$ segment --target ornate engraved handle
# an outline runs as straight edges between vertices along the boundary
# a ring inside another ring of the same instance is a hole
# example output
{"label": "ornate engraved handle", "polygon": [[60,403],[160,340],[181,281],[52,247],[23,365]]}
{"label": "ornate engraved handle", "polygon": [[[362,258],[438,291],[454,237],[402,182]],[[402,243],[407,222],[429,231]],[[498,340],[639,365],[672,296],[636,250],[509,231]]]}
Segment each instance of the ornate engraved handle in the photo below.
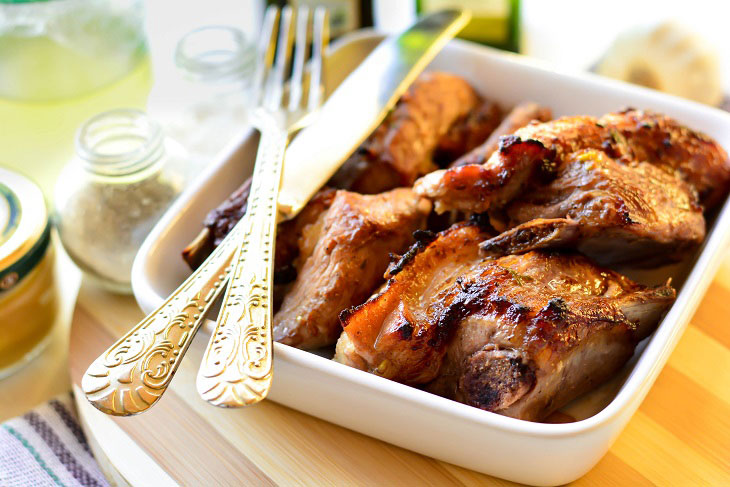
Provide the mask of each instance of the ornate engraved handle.
{"label": "ornate engraved handle", "polygon": [[273,344],[272,339],[271,313],[274,251],[277,223],[277,198],[280,186],[284,152],[287,142],[287,132],[280,129],[273,120],[263,120],[261,130],[262,134],[246,213],[241,222],[243,226],[242,240],[234,258],[232,278],[225,295],[216,327],[203,358],[197,379],[197,388],[200,395],[212,404],[223,407],[239,407],[257,402],[266,396],[271,385]]}
{"label": "ornate engraved handle", "polygon": [[230,264],[243,232],[243,226],[239,223],[200,267],[160,306],[92,363],[82,378],[82,388],[88,399],[94,406],[106,413],[119,416],[133,415],[144,411],[156,403],[167,388],[205,315],[225,285],[230,272]]}

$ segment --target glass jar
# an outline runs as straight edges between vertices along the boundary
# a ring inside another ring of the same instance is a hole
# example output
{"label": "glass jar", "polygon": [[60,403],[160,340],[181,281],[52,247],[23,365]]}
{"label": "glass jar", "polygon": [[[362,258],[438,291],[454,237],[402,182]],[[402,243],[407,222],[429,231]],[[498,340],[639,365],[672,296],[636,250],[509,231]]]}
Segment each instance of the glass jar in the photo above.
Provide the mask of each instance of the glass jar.
{"label": "glass jar", "polygon": [[144,33],[144,13],[142,0],[4,0],[0,2],[0,97],[17,100],[38,101],[56,100],[76,96],[93,91],[122,77],[133,69],[145,56],[147,51]]}
{"label": "glass jar", "polygon": [[135,255],[150,230],[184,187],[186,154],[176,142],[165,137],[159,124],[139,110],[119,109],[96,115],[81,126],[76,136],[76,156],[61,173],[56,186],[55,199],[58,232],[62,243],[72,260],[88,275],[108,289],[116,292],[129,293],[131,289],[131,269]]}
{"label": "glass jar", "polygon": [[58,295],[55,277],[55,259],[51,238],[51,228],[43,195],[38,186],[19,174],[0,167],[0,379],[8,375],[40,353],[47,343],[58,313]]}
{"label": "glass jar", "polygon": [[248,126],[248,111],[249,89],[255,66],[255,46],[248,41],[241,30],[231,26],[218,25],[201,27],[185,34],[177,43],[174,55],[175,69],[162,73],[156,80],[148,101],[148,112],[163,124],[168,135],[181,143],[189,153],[192,171],[199,171],[228,144],[231,140]]}
{"label": "glass jar", "polygon": [[214,91],[235,91],[241,88],[245,82],[253,73],[255,65],[255,53],[254,46],[246,41],[245,36],[241,30],[231,26],[220,25],[200,27],[189,32],[182,37],[177,44],[174,57],[176,66],[180,69],[187,78],[199,82],[210,83],[209,87],[219,87]]}

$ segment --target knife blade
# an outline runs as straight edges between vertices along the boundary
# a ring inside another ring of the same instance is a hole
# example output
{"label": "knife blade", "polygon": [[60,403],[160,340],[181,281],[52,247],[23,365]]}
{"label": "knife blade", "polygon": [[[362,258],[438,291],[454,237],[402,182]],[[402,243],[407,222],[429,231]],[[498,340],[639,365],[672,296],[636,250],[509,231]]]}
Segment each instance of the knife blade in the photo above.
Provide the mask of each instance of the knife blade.
{"label": "knife blade", "polygon": [[436,55],[467,23],[471,17],[470,11],[444,10],[426,16],[402,33],[385,38],[375,49],[340,85],[322,106],[314,123],[301,131],[291,142],[286,153],[282,179],[282,188],[278,196],[279,215],[282,220],[293,218],[334,174],[342,164],[367,138],[384,119],[398,100]]}

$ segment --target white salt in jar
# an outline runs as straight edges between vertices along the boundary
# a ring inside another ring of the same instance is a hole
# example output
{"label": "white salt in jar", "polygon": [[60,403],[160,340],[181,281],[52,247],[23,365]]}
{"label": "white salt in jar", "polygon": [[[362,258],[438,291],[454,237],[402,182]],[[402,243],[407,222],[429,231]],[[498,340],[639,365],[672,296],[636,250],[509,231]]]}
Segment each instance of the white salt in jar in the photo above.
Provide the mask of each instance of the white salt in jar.
{"label": "white salt in jar", "polygon": [[60,175],[55,192],[57,227],[62,244],[75,263],[88,275],[110,290],[127,293],[131,291],[131,269],[136,252],[154,225],[185,185],[185,152],[177,143],[164,137],[160,125],[139,110],[121,109],[102,113],[85,122],[78,131],[76,139],[76,155]]}

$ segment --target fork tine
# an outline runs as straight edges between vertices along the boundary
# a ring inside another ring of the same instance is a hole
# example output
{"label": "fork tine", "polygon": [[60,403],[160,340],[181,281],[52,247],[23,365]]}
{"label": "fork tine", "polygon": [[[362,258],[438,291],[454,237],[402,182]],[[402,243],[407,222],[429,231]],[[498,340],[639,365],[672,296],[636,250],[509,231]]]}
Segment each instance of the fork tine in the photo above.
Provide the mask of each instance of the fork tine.
{"label": "fork tine", "polygon": [[290,62],[293,39],[292,32],[292,22],[293,12],[291,7],[287,5],[281,11],[279,34],[275,64],[271,79],[267,81],[267,90],[265,102],[266,106],[272,111],[276,110],[280,107],[282,99],[286,70]]}
{"label": "fork tine", "polygon": [[329,22],[327,9],[323,7],[316,7],[314,14],[314,30],[313,49],[311,65],[309,89],[308,110],[312,111],[317,109],[321,104],[323,86],[322,67],[324,52],[329,42]]}
{"label": "fork tine", "polygon": [[296,33],[295,50],[292,74],[289,93],[289,110],[294,111],[298,109],[301,103],[303,87],[302,82],[304,65],[309,38],[309,17],[310,12],[308,7],[300,7],[297,12],[297,22]]}
{"label": "fork tine", "polygon": [[266,11],[257,48],[257,54],[256,65],[252,85],[252,105],[256,106],[260,104],[262,100],[263,86],[266,75],[272,65],[274,53],[276,34],[277,34],[279,9],[275,6],[269,6]]}

